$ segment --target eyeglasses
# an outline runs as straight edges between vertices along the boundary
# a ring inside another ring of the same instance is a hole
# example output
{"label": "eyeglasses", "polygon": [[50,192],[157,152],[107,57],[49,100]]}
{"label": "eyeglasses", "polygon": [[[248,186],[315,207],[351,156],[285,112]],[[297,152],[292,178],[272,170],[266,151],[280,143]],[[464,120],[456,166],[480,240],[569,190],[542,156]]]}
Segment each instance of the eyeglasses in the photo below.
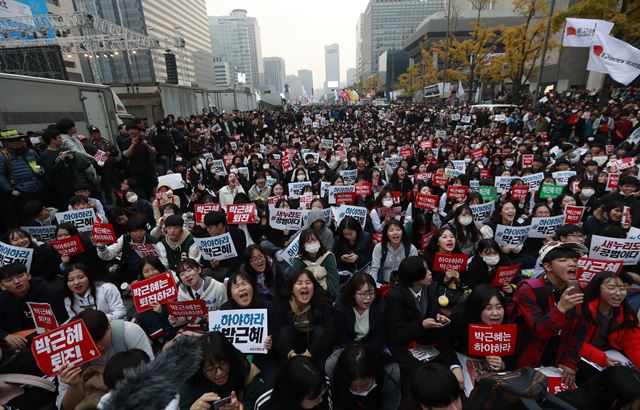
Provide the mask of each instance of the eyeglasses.
{"label": "eyeglasses", "polygon": [[265,256],[262,254],[255,256],[250,258],[249,260],[251,263],[255,263],[260,261],[265,260]]}
{"label": "eyeglasses", "polygon": [[371,291],[367,292],[355,292],[355,294],[363,299],[372,299],[375,297],[375,293],[374,291]]}
{"label": "eyeglasses", "polygon": [[210,374],[214,374],[218,372],[218,371],[223,372],[227,371],[228,364],[227,362],[223,362],[215,366],[208,367],[202,369],[203,374],[207,375]]}
{"label": "eyeglasses", "polygon": [[578,233],[570,233],[572,234],[568,234],[567,236],[576,238],[581,239],[585,239],[586,236],[584,234]]}
{"label": "eyeglasses", "polygon": [[628,290],[627,291],[627,287],[619,286],[604,286],[604,290],[605,288],[607,292],[611,293],[626,294]]}

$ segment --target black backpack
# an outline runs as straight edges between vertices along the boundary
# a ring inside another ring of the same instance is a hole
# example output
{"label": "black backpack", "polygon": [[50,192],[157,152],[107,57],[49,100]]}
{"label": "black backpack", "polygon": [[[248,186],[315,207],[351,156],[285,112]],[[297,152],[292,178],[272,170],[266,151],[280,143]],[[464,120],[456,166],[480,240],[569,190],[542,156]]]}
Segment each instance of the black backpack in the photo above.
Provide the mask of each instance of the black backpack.
{"label": "black backpack", "polygon": [[513,372],[501,373],[491,373],[479,376],[469,398],[469,410],[534,410],[551,409],[574,410],[577,409],[548,392],[547,387],[547,377],[535,369],[524,367]]}

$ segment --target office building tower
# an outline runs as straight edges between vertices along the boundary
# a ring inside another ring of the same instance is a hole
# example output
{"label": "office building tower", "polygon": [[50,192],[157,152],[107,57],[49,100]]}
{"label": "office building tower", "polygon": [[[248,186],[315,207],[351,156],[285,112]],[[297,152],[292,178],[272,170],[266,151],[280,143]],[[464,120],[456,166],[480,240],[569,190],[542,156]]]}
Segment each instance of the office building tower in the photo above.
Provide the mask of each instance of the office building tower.
{"label": "office building tower", "polygon": [[339,88],[340,76],[340,69],[339,46],[338,44],[333,44],[325,46],[325,89],[334,89]]}
{"label": "office building tower", "polygon": [[265,86],[273,92],[284,93],[285,75],[286,77],[285,64],[284,58],[279,57],[264,57],[263,61],[265,73],[264,75],[265,79]]}

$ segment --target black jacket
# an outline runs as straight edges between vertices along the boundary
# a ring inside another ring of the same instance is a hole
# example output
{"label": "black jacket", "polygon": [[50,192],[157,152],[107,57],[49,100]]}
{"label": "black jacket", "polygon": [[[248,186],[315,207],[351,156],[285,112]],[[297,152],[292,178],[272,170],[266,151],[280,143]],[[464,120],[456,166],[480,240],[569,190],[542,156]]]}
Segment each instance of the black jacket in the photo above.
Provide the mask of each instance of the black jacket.
{"label": "black jacket", "polygon": [[362,344],[371,345],[382,350],[386,347],[386,323],[385,302],[379,297],[377,297],[369,310],[369,333],[361,340],[357,342],[355,340],[356,335],[355,330],[355,312],[351,306],[347,306],[342,303],[341,298],[337,298],[335,308],[337,343],[340,346],[349,346],[355,344]]}
{"label": "black jacket", "polygon": [[[347,270],[354,273],[362,269],[371,263],[374,246],[374,243],[370,234],[363,230],[358,237],[354,246],[350,245],[346,239],[340,235],[337,236],[334,244],[333,251],[337,261],[337,266],[338,270]],[[359,256],[355,263],[350,263],[344,262],[340,257],[351,252],[355,253]]]}
{"label": "black jacket", "polygon": [[423,318],[435,318],[438,311],[436,288],[433,284],[423,289],[421,297],[427,297],[427,307],[426,314],[422,315],[416,304],[415,299],[410,289],[404,286],[394,285],[385,298],[386,306],[386,316],[388,327],[388,339],[389,345],[401,348],[408,346],[411,342],[415,341],[421,344],[428,344],[433,343],[435,339],[430,331],[424,329],[422,325]]}

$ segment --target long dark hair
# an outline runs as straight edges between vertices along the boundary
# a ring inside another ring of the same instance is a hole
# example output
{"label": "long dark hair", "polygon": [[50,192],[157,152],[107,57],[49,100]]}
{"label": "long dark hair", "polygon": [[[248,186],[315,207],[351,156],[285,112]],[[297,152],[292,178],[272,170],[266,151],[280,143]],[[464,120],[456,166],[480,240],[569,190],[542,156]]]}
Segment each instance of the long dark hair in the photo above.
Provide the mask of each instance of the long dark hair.
{"label": "long dark hair", "polygon": [[63,294],[64,298],[69,298],[70,302],[71,309],[74,314],[78,314],[73,307],[74,294],[71,290],[67,284],[68,279],[70,274],[73,270],[78,270],[82,271],[89,281],[89,288],[90,294],[93,298],[95,304],[97,304],[96,291],[96,284],[99,283],[104,282],[104,278],[99,275],[94,273],[86,264],[82,263],[73,263],[69,268],[64,271],[63,286]]}
{"label": "long dark hair", "polygon": [[455,231],[451,226],[445,225],[440,228],[431,238],[429,243],[426,249],[436,252],[438,251],[438,242],[441,236],[447,231],[451,232],[456,240],[454,248],[451,253],[460,253],[459,241]]}
{"label": "long dark hair", "polygon": [[11,238],[14,234],[19,233],[29,239],[30,243],[28,247],[29,248],[36,248],[37,245],[33,237],[27,232],[24,229],[20,228],[13,228],[9,230],[3,235],[1,240],[7,244],[11,244]]}
{"label": "long dark hair", "polygon": [[270,400],[274,403],[273,408],[282,409],[295,409],[299,408],[302,401],[307,397],[318,397],[323,391],[326,385],[325,375],[322,368],[317,365],[313,360],[305,356],[297,355],[287,360],[280,368],[277,372],[274,379],[274,385]]}
{"label": "long dark hair", "polygon": [[244,307],[240,307],[232,298],[232,287],[239,279],[243,279],[247,281],[252,288],[253,294],[251,302],[248,308],[257,308],[261,307],[261,301],[260,292],[257,284],[250,274],[243,271],[235,272],[228,278],[226,285],[227,293],[227,302],[232,309],[244,309]]}
{"label": "long dark hair", "polygon": [[[332,390],[335,399],[338,406],[346,406],[350,402],[349,398],[352,394],[349,389],[350,385],[354,380],[373,377],[378,387],[374,389],[372,397],[367,396],[370,402],[376,402],[380,403],[381,398],[383,394],[382,387],[384,383],[385,372],[384,367],[391,362],[390,358],[379,350],[371,346],[363,345],[353,345],[344,349],[339,356],[334,369],[332,379]],[[379,400],[371,401],[371,399],[377,399]]]}
{"label": "long dark hair", "polygon": [[402,238],[401,242],[404,244],[409,243],[410,239],[404,230],[404,228],[401,222],[395,219],[391,219],[388,223],[386,223],[383,229],[382,234],[382,244],[385,245],[389,242],[388,237],[388,232],[390,227],[393,226],[399,227],[402,231]]}
{"label": "long dark hair", "polygon": [[152,255],[148,255],[150,256],[145,256],[141,258],[139,266],[139,276],[138,274],[140,280],[144,279],[142,272],[145,265],[148,264],[152,266],[156,269],[161,273],[166,272],[167,269],[159,258],[158,256]]}
{"label": "long dark hair", "polygon": [[[229,363],[229,376],[227,384],[230,391],[234,391],[239,396],[245,387],[245,381],[250,369],[250,364],[241,352],[237,350],[229,340],[221,332],[210,332],[200,337],[200,345],[204,355],[201,366],[203,367],[208,364],[215,362],[220,362],[224,361]],[[195,376],[204,377],[201,371]]]}
{"label": "long dark hair", "polygon": [[[259,274],[263,273],[264,275],[265,286],[268,288],[273,288],[275,281],[275,273],[273,269],[272,261],[261,247],[255,244],[254,244],[247,247],[243,255],[243,261],[242,270],[249,274],[253,280],[253,281],[257,282]],[[254,250],[260,252],[264,256],[265,260],[265,272],[259,272],[255,271],[251,265],[250,261]]]}
{"label": "long dark hair", "polygon": [[375,281],[372,276],[364,272],[356,272],[341,289],[341,300],[344,305],[352,307],[356,306],[355,299],[355,294],[357,290],[368,284],[374,290],[376,297],[375,295],[374,303],[379,297],[378,289]]}
{"label": "long dark hair", "polygon": [[[615,278],[619,278],[623,283],[631,285],[635,282],[628,273],[622,272],[619,276],[615,273],[611,271],[604,271],[596,274],[585,289],[584,309],[588,309],[589,303],[600,297],[600,286],[608,279]],[[638,324],[638,319],[628,302],[626,296],[619,308],[613,308],[616,316],[621,308],[622,309],[624,322],[619,326],[624,327],[636,327]]]}
{"label": "long dark hair", "polygon": [[466,238],[470,237],[473,244],[483,237],[482,236],[475,222],[473,222],[466,226],[464,226],[458,222],[457,218],[466,210],[473,218],[473,214],[469,206],[465,204],[460,204],[454,211],[452,215],[451,221],[449,223],[455,230],[454,234],[458,241],[462,241]]}
{"label": "long dark hair", "polygon": [[462,319],[466,327],[470,323],[477,324],[481,324],[481,313],[489,303],[491,299],[495,296],[502,305],[505,311],[505,316],[503,320],[503,323],[507,322],[506,310],[507,306],[505,300],[500,291],[490,284],[481,284],[476,286],[459,308],[462,313]]}
{"label": "long dark hair", "polygon": [[302,231],[299,238],[299,248],[298,255],[302,260],[311,258],[309,254],[305,248],[305,244],[309,239],[313,237],[320,243],[320,247],[317,253],[317,257],[324,255],[327,251],[320,238],[316,232],[311,228],[309,228]]}

